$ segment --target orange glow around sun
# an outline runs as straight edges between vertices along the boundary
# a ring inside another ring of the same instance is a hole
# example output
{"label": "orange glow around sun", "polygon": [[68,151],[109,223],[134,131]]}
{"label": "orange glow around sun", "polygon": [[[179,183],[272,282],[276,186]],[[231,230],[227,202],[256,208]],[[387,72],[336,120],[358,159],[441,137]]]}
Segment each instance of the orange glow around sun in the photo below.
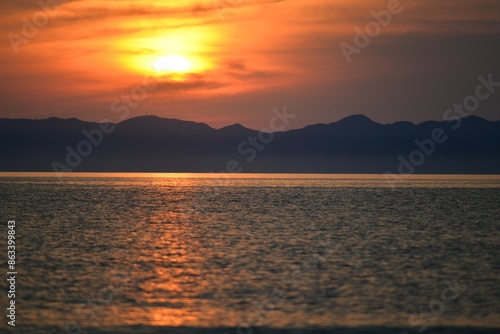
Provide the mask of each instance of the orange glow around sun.
{"label": "orange glow around sun", "polygon": [[149,36],[127,37],[120,39],[115,42],[116,46],[121,52],[120,62],[125,70],[131,71],[141,75],[145,75],[149,74],[157,76],[174,77],[178,78],[188,73],[202,74],[207,71],[214,69],[215,65],[210,56],[212,50],[209,45],[216,42],[217,38],[217,34],[210,28],[206,27],[202,27],[197,29],[179,29],[175,31],[161,31],[155,34]]}

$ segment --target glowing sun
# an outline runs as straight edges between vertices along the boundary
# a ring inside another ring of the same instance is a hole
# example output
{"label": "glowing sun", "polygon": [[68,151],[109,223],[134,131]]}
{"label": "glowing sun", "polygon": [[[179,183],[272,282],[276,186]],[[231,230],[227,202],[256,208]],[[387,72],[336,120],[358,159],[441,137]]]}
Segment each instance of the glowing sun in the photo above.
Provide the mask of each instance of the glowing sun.
{"label": "glowing sun", "polygon": [[182,56],[177,54],[172,54],[174,55],[169,55],[163,56],[157,59],[154,65],[155,71],[160,74],[169,72],[174,73],[183,73],[188,72],[191,68],[191,64],[186,58]]}

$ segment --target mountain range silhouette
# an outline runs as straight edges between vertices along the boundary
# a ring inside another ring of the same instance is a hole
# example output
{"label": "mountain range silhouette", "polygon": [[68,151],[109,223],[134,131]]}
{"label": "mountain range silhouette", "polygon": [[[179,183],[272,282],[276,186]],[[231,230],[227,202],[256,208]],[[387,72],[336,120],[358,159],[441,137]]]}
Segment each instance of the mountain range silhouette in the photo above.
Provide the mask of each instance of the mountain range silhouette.
{"label": "mountain range silhouette", "polygon": [[151,116],[144,116],[128,119],[116,124],[106,124],[114,129],[107,134],[99,130],[102,124],[72,119],[49,118],[42,120],[18,119],[0,119],[0,171],[58,171],[143,172],[246,172],[291,173],[391,173],[398,174],[427,173],[500,174],[500,121],[489,121],[473,115],[458,121],[429,121],[418,124],[407,122],[398,122],[391,124],[380,124],[362,115],[354,115],[330,124],[317,124],[298,129],[267,134],[236,124],[217,129],[206,124]]}

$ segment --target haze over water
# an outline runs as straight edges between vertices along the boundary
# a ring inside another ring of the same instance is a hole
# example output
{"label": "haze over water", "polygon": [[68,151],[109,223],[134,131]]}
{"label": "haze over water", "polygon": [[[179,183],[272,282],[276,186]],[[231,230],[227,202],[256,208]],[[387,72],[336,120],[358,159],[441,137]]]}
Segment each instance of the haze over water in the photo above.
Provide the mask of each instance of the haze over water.
{"label": "haze over water", "polygon": [[220,327],[231,327],[230,333],[248,333],[260,327],[304,329],[373,326],[384,328],[406,328],[411,334],[427,325],[430,334],[435,326],[500,328],[500,251],[499,247],[500,213],[500,176],[415,176],[391,186],[382,175],[318,175],[248,174],[215,176],[206,174],[77,174],[60,179],[47,174],[0,174],[0,205],[7,218],[16,220],[19,293],[17,297],[19,326],[27,330],[49,329],[57,333],[70,323],[100,331],[153,333],[161,327],[200,327],[208,333],[225,333]]}

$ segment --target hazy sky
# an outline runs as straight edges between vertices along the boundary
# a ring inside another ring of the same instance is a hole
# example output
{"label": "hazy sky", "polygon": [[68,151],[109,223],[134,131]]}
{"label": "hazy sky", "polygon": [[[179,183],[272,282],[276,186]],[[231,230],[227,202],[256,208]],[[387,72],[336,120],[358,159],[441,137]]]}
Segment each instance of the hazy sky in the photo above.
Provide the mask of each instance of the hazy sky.
{"label": "hazy sky", "polygon": [[[257,0],[174,1],[130,0],[79,0],[66,2],[45,12],[37,1],[3,0],[0,6],[0,26],[2,38],[0,53],[0,117],[45,118],[53,116],[98,121],[104,118],[119,122],[116,110],[129,100],[130,117],[148,114],[204,122],[217,127],[238,122],[254,128],[269,124],[274,106],[280,109],[285,105],[296,116],[292,128],[320,122],[328,123],[353,114],[364,114],[379,122],[406,120],[417,122],[429,119],[441,119],[444,111],[474,93],[478,76],[491,74],[500,82],[500,0],[402,0],[398,12],[391,15],[389,24],[373,34],[368,45],[357,49],[349,64],[339,46],[343,42],[354,45],[355,27],[362,29],[374,19],[371,12],[386,11],[391,0]],[[482,103],[476,115],[493,120],[500,120],[500,89],[493,97]],[[149,83],[146,97],[129,94],[143,92],[144,81]],[[56,3],[56,0],[41,0],[42,3]]]}

